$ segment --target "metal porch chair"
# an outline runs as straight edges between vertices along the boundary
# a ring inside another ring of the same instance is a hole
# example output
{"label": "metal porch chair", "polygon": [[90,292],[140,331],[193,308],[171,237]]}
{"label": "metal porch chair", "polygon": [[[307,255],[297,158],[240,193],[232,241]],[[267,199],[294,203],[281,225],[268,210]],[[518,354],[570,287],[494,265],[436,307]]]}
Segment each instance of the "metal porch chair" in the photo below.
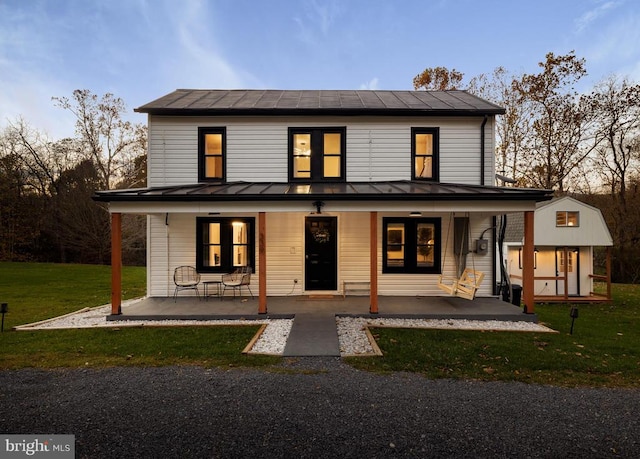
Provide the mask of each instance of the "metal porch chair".
{"label": "metal porch chair", "polygon": [[241,298],[242,298],[242,287],[246,287],[251,295],[252,298],[254,298],[252,291],[250,289],[251,271],[251,267],[241,267],[232,273],[223,275],[221,280],[223,287],[222,295],[220,297],[222,301],[227,287],[233,288],[234,300],[236,295],[236,290],[238,290]]}
{"label": "metal porch chair", "polygon": [[197,298],[200,299],[198,287],[201,277],[194,267],[190,266],[180,266],[174,269],[174,281],[175,285],[174,298],[174,302],[177,301],[177,296],[179,291],[194,289],[195,290]]}

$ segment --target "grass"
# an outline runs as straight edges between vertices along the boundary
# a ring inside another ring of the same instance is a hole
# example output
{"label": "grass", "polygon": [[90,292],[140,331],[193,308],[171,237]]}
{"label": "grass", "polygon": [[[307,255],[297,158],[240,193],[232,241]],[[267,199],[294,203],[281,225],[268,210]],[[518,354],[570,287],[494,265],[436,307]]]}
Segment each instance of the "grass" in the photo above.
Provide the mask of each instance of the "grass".
{"label": "grass", "polygon": [[[581,305],[571,334],[570,305],[536,305],[536,312],[541,322],[558,331],[554,334],[522,332],[491,332],[376,328],[373,332],[384,355],[380,357],[346,358],[346,362],[359,369],[377,372],[393,372],[402,371],[420,373],[430,378],[446,378],[491,381],[519,381],[529,383],[569,386],[622,387],[639,388],[640,384],[640,292],[639,285],[614,285],[612,304]],[[9,304],[4,333],[0,334],[0,369],[125,366],[198,365],[207,367],[252,366],[268,367],[281,361],[278,357],[242,355],[241,351],[257,331],[258,326],[134,328],[16,332],[9,329],[13,326],[50,318],[88,306],[108,304],[110,295],[110,269],[104,266],[64,265],[21,263],[0,263],[0,301]],[[123,271],[123,290],[125,299],[140,296],[145,292],[145,268],[125,267]]]}
{"label": "grass", "polygon": [[[9,310],[5,319],[5,332],[0,335],[0,370],[30,367],[46,368],[79,367],[188,365],[217,366],[262,366],[279,362],[277,357],[244,355],[240,353],[257,331],[259,326],[176,327],[156,328],[151,327],[133,328],[32,331],[12,331],[11,327],[57,316],[83,308],[107,304],[110,300],[110,268],[106,266],[23,263],[0,263],[0,302],[8,304]],[[123,295],[125,299],[144,296],[146,287],[146,269],[138,267],[123,267]]]}
{"label": "grass", "polygon": [[540,322],[560,332],[555,334],[523,332],[489,332],[446,330],[427,330],[378,328],[371,330],[385,356],[378,358],[349,358],[348,362],[356,368],[379,372],[406,371],[420,373],[432,378],[470,379],[488,381],[515,381],[566,386],[621,387],[640,387],[640,315],[636,307],[640,302],[640,285],[615,285],[613,304],[579,305],[579,317],[575,320],[573,334],[571,334],[570,305],[536,305],[536,311]]}

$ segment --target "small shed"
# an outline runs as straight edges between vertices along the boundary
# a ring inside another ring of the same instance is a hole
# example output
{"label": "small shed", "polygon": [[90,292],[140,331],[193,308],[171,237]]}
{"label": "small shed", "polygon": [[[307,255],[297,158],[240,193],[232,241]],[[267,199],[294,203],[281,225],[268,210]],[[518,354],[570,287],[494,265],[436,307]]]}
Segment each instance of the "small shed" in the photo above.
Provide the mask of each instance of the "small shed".
{"label": "small shed", "polygon": [[[614,243],[600,210],[571,197],[566,196],[537,204],[534,216],[534,301],[539,302],[598,302],[611,300],[610,249]],[[506,270],[512,283],[519,284],[522,280],[522,252],[524,224],[521,214],[512,214],[508,217],[503,246],[503,254]],[[606,249],[605,274],[596,274],[594,270],[595,251],[598,247]],[[606,282],[606,293],[594,293],[594,281]]]}

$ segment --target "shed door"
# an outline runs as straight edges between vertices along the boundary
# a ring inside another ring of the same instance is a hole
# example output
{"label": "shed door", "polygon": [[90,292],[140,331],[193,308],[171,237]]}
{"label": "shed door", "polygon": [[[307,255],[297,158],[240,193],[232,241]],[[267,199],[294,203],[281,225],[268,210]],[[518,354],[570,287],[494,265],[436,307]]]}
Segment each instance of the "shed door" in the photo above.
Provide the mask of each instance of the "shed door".
{"label": "shed door", "polygon": [[[568,286],[567,295],[579,296],[579,281],[578,277],[579,271],[578,266],[579,256],[578,247],[569,247],[566,252],[567,254],[566,260],[567,266]],[[556,256],[557,276],[564,276],[565,266],[565,252],[564,248],[558,248],[556,251]],[[557,280],[557,295],[564,295],[564,288],[565,284],[563,280]]]}
{"label": "shed door", "polygon": [[337,217],[307,217],[305,223],[305,290],[337,290]]}

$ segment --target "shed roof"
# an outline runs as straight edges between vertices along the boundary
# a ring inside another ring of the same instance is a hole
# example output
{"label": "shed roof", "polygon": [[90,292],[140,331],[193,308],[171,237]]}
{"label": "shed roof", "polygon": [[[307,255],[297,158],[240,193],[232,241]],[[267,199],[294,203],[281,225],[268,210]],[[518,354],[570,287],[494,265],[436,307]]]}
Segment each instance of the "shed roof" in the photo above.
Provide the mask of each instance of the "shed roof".
{"label": "shed roof", "polygon": [[361,115],[393,115],[414,116],[437,115],[493,115],[506,113],[503,108],[488,101],[461,90],[437,91],[410,91],[350,90],[258,90],[178,89],[166,95],[133,110],[137,112],[158,115],[304,115],[322,114]]}

